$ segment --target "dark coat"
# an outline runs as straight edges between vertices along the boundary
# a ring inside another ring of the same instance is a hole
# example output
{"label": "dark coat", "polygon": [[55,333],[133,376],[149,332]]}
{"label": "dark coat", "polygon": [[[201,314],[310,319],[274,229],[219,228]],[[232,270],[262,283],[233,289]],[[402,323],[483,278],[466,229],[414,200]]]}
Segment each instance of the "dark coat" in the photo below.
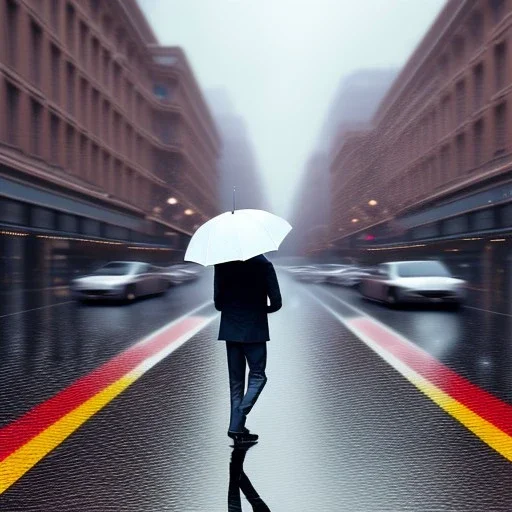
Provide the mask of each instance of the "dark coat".
{"label": "dark coat", "polygon": [[[215,265],[214,290],[214,298],[216,310],[222,311],[219,335],[218,340],[244,342],[264,342],[269,340],[269,334],[267,314],[278,310],[283,306],[277,277],[272,263],[262,254],[246,261],[235,261]],[[270,306],[267,305],[267,295],[270,300]]]}

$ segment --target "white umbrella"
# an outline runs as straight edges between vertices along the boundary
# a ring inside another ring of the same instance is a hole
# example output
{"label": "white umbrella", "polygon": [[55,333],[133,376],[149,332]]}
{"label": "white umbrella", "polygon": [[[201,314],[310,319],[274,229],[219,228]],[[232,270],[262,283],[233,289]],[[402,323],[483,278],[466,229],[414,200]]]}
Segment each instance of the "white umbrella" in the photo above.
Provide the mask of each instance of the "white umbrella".
{"label": "white umbrella", "polygon": [[204,224],[195,232],[190,241],[184,259],[207,266],[230,261],[246,260],[263,253],[277,250],[282,241],[292,228],[287,221],[277,216],[262,210],[250,209],[242,209],[224,213],[215,217]]}

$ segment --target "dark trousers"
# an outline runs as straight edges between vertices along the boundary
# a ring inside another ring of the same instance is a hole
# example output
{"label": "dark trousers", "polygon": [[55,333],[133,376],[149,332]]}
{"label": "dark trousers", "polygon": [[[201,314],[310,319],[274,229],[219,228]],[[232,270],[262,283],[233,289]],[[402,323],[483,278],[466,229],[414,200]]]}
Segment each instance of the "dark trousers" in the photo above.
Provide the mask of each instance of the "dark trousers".
{"label": "dark trousers", "polygon": [[[250,412],[266,383],[267,379],[265,373],[267,354],[267,349],[266,342],[250,343],[243,343],[226,341],[228,366],[230,386],[231,406],[231,416],[230,420],[229,431],[236,432],[241,432],[244,428],[247,414]],[[246,362],[249,367],[249,372],[247,390],[245,390],[245,384]]]}

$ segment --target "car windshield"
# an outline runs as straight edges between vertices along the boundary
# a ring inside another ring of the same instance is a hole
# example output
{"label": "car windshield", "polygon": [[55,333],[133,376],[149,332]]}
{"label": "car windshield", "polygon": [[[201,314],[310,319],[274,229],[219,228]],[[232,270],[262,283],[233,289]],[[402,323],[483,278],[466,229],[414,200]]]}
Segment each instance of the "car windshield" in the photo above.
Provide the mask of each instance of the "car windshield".
{"label": "car windshield", "polygon": [[125,275],[132,273],[135,269],[135,265],[133,263],[117,262],[112,262],[100,268],[93,272],[94,276],[95,275],[120,276]]}
{"label": "car windshield", "polygon": [[451,277],[450,272],[441,263],[434,261],[429,262],[418,262],[402,263],[397,266],[397,273],[399,277]]}

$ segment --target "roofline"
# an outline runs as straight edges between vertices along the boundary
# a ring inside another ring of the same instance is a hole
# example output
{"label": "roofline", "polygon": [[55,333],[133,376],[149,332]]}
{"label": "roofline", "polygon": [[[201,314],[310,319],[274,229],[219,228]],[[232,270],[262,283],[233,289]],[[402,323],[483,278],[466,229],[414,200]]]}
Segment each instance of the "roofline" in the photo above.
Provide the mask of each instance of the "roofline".
{"label": "roofline", "polygon": [[124,12],[134,28],[137,32],[145,44],[159,44],[158,40],[151,26],[145,16],[137,1],[138,0],[116,0],[118,6]]}

